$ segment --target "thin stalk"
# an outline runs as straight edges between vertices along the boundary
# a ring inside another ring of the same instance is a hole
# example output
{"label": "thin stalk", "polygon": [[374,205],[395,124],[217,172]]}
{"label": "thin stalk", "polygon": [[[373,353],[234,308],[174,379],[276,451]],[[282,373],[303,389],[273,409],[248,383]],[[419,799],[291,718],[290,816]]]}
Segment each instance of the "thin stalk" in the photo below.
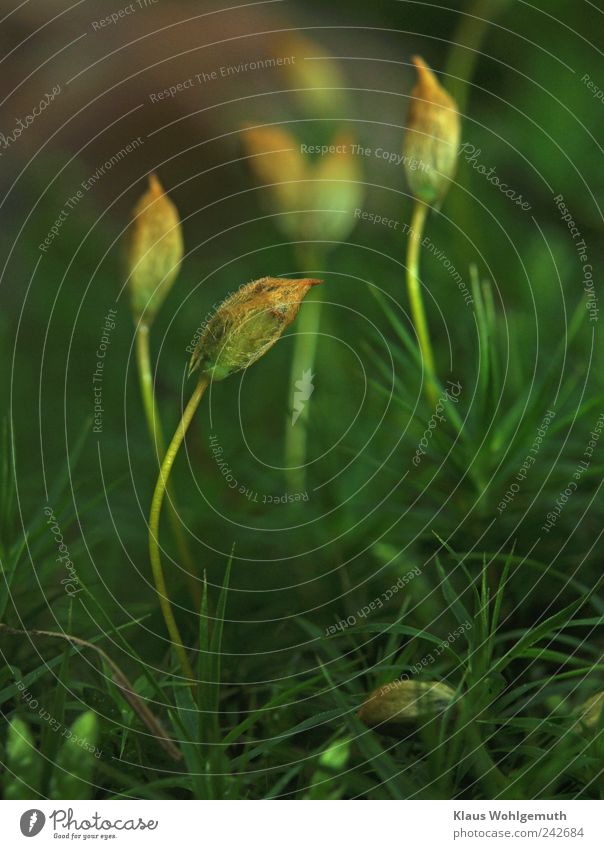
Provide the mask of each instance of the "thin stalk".
{"label": "thin stalk", "polygon": [[[143,322],[137,326],[136,335],[136,355],[141,395],[150,437],[160,464],[163,460],[165,455],[165,442],[160,418],[155,399],[150,353],[149,334],[149,326]],[[181,562],[184,566],[189,586],[196,609],[200,606],[201,595],[199,585],[194,576],[196,572],[195,564],[189,550],[179,517],[173,489],[168,485],[168,514],[172,532]]]}
{"label": "thin stalk", "polygon": [[161,510],[173,464],[195,412],[209,383],[209,378],[202,378],[198,383],[182,415],[181,419],[164,457],[152,500],[149,519],[149,551],[154,582],[158,593],[161,609],[166,626],[181,666],[182,673],[193,680],[194,676],[192,668],[185,651],[183,642],[171,607],[162,566],[159,544],[159,525]]}
{"label": "thin stalk", "polygon": [[[295,382],[300,379],[304,371],[309,370],[313,373],[316,358],[322,310],[321,292],[315,293],[315,300],[307,302],[298,319],[298,332],[294,340],[294,349],[290,371],[289,387],[295,386]],[[289,489],[293,492],[304,491],[306,476],[305,466],[307,453],[308,423],[310,408],[310,398],[305,403],[294,425],[288,417],[285,432],[284,462]],[[317,257],[310,248],[300,252],[300,270],[306,273],[318,271]]]}
{"label": "thin stalk", "polygon": [[475,0],[468,10],[459,15],[459,21],[451,41],[451,47],[448,56],[445,72],[449,78],[448,83],[449,90],[456,100],[461,114],[465,114],[466,110],[469,84],[473,77],[476,64],[483,54],[481,50],[484,39],[495,19],[509,4],[509,0]]}
{"label": "thin stalk", "polygon": [[421,243],[428,210],[428,206],[423,202],[415,200],[407,246],[407,289],[411,307],[412,315],[427,376],[426,393],[431,404],[435,405],[437,401],[437,392],[435,384],[435,368],[433,354],[421,291],[421,284],[419,276],[419,259]]}
{"label": "thin stalk", "polygon": [[[419,261],[421,244],[429,207],[423,202],[415,200],[407,246],[407,287],[414,325],[416,330],[420,351],[426,374],[426,395],[432,406],[436,406],[441,388],[437,379],[433,354],[421,291],[421,283],[419,275]],[[478,490],[480,503],[486,487],[486,483],[477,469],[472,466],[467,472]],[[453,406],[449,405],[448,414],[459,435],[465,439],[466,435],[461,418]]]}
{"label": "thin stalk", "polygon": [[477,779],[482,781],[489,796],[494,799],[501,797],[505,792],[509,782],[506,777],[495,763],[485,746],[475,721],[472,721],[467,727],[468,743],[471,748],[471,753],[477,773]]}

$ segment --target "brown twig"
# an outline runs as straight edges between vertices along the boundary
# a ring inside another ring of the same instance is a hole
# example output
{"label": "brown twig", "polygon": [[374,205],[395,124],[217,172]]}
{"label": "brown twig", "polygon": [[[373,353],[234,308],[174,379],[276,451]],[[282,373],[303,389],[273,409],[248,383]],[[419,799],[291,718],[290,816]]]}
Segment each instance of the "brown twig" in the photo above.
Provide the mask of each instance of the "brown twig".
{"label": "brown twig", "polygon": [[182,759],[182,754],[171,739],[161,723],[135,691],[133,685],[119,667],[104,650],[90,642],[74,636],[58,632],[34,629],[30,630],[16,629],[0,622],[0,630],[12,635],[22,635],[63,639],[74,645],[93,650],[104,660],[111,670],[113,681],[141,720],[157,740],[161,747],[176,761]]}

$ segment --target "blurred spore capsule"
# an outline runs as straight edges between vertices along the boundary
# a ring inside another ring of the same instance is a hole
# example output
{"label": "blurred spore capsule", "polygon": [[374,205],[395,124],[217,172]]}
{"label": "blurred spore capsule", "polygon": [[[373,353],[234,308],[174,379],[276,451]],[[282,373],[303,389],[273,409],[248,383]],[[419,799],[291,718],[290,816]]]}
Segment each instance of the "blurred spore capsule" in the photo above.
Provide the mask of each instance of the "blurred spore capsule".
{"label": "blurred spore capsule", "polygon": [[295,213],[304,208],[305,181],[307,176],[306,165],[300,151],[300,145],[296,138],[287,130],[280,127],[271,127],[248,127],[242,135],[243,145],[248,157],[249,166],[257,183],[264,187],[268,207],[272,213],[276,215],[276,224],[288,237],[299,238]]}
{"label": "blurred spore capsule", "polygon": [[426,681],[397,680],[375,690],[363,704],[359,711],[359,717],[368,727],[406,725],[427,719],[444,711],[453,704],[457,693],[448,685],[437,681]]}
{"label": "blurred spore capsule", "polygon": [[[364,191],[359,157],[352,154],[354,139],[349,131],[339,130],[328,145],[304,145],[288,130],[281,127],[248,127],[242,134],[242,141],[253,177],[262,188],[262,198],[265,206],[275,218],[275,225],[290,239],[297,241],[319,242],[332,247],[347,237],[355,225],[354,210],[360,206]],[[309,148],[318,151],[315,155],[308,153]]]}
{"label": "blurred spore capsule", "polygon": [[604,691],[595,694],[586,700],[579,709],[580,719],[581,723],[586,729],[593,730],[597,729],[599,725],[601,715],[604,710]]}

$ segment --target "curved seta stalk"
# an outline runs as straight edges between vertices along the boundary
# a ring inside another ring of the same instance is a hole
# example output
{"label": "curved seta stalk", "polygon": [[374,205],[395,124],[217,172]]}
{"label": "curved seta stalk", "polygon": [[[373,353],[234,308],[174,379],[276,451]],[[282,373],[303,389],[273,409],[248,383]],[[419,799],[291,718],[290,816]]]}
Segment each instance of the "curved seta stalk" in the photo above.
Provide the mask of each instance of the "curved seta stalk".
{"label": "curved seta stalk", "polygon": [[[165,454],[165,441],[159,413],[155,399],[153,381],[150,352],[149,334],[150,330],[148,325],[141,321],[138,325],[136,331],[136,356],[140,388],[149,434],[159,462],[163,461]],[[201,599],[201,594],[198,582],[195,578],[196,568],[185,538],[179,516],[173,488],[168,485],[168,512],[171,529],[177,548],[180,559],[184,567],[194,604],[198,609]]]}
{"label": "curved seta stalk", "polygon": [[[317,354],[323,304],[320,294],[315,294],[314,300],[307,303],[298,323],[298,331],[294,338],[294,348],[290,368],[289,385],[291,390],[305,371],[313,372]],[[311,403],[311,398],[305,403],[294,427],[288,417],[286,424],[284,438],[284,458],[285,474],[291,491],[299,492],[305,489],[309,416]],[[309,268],[316,272],[320,267],[319,253],[308,247],[299,251],[299,268]]]}
{"label": "curved seta stalk", "polygon": [[413,319],[418,339],[419,346],[426,373],[426,393],[431,404],[436,404],[437,398],[437,390],[435,384],[435,367],[433,354],[421,291],[421,284],[419,276],[419,259],[421,243],[428,210],[428,206],[423,201],[415,200],[407,246],[407,287]]}
{"label": "curved seta stalk", "polygon": [[173,437],[165,453],[152,499],[149,518],[149,549],[153,578],[158,595],[162,614],[183,674],[193,680],[193,671],[185,650],[181,635],[175,620],[164,577],[159,544],[159,525],[162,506],[167,489],[169,478],[174,462],[189,426],[206,389],[210,382],[210,378],[204,375],[199,381],[186,407]]}

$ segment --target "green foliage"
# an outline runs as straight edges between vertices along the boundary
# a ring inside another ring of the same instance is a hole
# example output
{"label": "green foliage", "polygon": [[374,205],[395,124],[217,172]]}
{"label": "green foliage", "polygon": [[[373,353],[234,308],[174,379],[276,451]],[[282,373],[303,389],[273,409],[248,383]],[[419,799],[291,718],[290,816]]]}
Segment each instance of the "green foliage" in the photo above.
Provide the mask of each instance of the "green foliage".
{"label": "green foliage", "polygon": [[67,736],[58,752],[50,783],[50,790],[51,798],[58,799],[86,799],[91,798],[92,784],[96,763],[95,753],[99,735],[98,720],[94,711],[86,711],[77,718],[71,727]]}
{"label": "green foliage", "polygon": [[32,735],[26,723],[15,716],[9,723],[5,751],[4,798],[14,800],[36,798],[39,791],[42,763],[40,756],[36,749]]}

